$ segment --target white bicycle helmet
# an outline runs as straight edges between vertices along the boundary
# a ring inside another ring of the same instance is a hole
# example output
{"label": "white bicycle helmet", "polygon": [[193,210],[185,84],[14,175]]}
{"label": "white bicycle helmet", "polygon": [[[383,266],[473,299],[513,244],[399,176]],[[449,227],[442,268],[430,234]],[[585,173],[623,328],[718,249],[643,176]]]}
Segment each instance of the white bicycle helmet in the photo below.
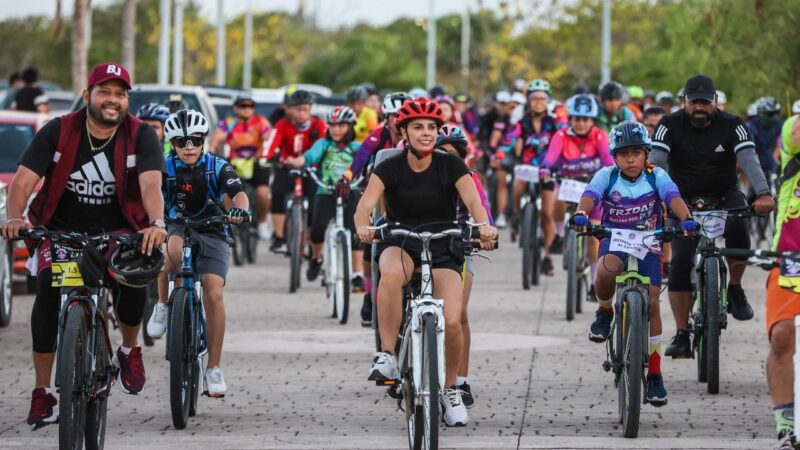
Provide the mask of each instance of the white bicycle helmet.
{"label": "white bicycle helmet", "polygon": [[794,102],[792,106],[792,114],[800,114],[800,100],[798,100]]}
{"label": "white bicycle helmet", "polygon": [[404,92],[395,92],[385,96],[382,105],[381,110],[383,114],[396,114],[405,102],[405,101],[412,100],[411,96]]}
{"label": "white bicycle helmet", "polygon": [[727,98],[726,94],[722,91],[720,90],[716,90],[717,99],[717,103],[720,104],[727,104]]}
{"label": "white bicycle helmet", "polygon": [[171,140],[177,137],[187,137],[196,133],[199,133],[205,136],[209,133],[209,128],[208,122],[202,113],[191,109],[182,109],[170,115],[165,124],[164,131],[166,140]]}

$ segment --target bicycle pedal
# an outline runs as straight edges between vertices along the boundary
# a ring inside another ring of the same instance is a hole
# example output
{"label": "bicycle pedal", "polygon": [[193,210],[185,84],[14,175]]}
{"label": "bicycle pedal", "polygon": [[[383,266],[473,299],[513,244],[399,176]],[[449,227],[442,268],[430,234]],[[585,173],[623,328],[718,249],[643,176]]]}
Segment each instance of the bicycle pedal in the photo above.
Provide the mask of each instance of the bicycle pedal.
{"label": "bicycle pedal", "polygon": [[396,380],[392,379],[390,380],[375,380],[376,386],[394,386],[398,384],[400,380]]}

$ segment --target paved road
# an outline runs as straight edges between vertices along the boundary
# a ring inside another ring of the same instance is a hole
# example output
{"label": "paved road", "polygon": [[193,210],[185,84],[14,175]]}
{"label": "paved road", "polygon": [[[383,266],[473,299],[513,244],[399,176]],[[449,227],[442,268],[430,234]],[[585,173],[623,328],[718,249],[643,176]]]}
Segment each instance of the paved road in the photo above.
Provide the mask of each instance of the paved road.
{"label": "paved road", "polygon": [[[754,321],[734,324],[724,334],[720,395],[707,395],[704,385],[697,383],[695,361],[664,361],[663,368],[670,397],[664,408],[643,407],[638,440],[620,438],[615,390],[610,375],[601,370],[605,347],[588,342],[586,331],[593,314],[585,312],[570,324],[563,319],[564,275],[544,279],[542,286],[526,292],[521,289],[518,250],[506,240],[491,262],[477,262],[478,276],[470,308],[474,344],[470,380],[476,399],[468,428],[442,429],[442,448],[769,448],[774,442],[774,427],[763,368],[765,356],[763,274],[752,269],[746,276],[746,288],[756,309]],[[305,284],[297,294],[288,295],[288,264],[284,258],[265,254],[263,247],[258,265],[232,269],[226,293],[228,327],[223,362],[229,389],[227,397],[219,401],[201,397],[198,414],[183,431],[171,427],[163,339],[144,351],[148,380],[142,396],[128,396],[117,390],[110,399],[108,419],[107,448],[223,448],[339,449],[407,448],[402,414],[383,389],[366,382],[373,344],[371,331],[359,327],[357,310],[351,311],[350,322],[342,327],[328,318],[320,286]],[[30,432],[24,421],[28,409],[33,372],[30,361],[29,321],[32,296],[16,296],[13,323],[0,331],[2,362],[0,370],[0,448],[54,448],[57,441],[57,425]],[[665,337],[674,334],[674,325],[663,293]]]}

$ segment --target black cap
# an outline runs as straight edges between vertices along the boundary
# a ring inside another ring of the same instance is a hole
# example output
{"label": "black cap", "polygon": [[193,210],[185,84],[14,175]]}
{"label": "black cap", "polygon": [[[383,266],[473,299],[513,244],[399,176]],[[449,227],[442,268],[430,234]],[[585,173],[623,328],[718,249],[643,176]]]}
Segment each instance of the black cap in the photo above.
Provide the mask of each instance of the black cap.
{"label": "black cap", "polygon": [[712,79],[704,75],[700,74],[688,79],[684,88],[683,93],[686,101],[701,100],[706,100],[712,102],[715,100],[716,92]]}

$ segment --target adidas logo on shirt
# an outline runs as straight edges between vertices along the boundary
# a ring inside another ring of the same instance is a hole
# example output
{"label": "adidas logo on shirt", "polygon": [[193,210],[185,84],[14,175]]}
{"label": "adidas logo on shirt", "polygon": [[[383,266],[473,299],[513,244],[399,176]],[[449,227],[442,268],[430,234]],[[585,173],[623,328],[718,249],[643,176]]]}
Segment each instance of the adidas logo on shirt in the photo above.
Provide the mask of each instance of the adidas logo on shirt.
{"label": "adidas logo on shirt", "polygon": [[714,151],[718,153],[723,152],[726,150],[720,145],[718,145],[716,149]]}
{"label": "adidas logo on shirt", "polygon": [[116,191],[116,186],[115,179],[111,170],[109,162],[104,153],[99,153],[89,162],[85,164],[78,170],[72,173],[67,181],[66,188],[75,194],[79,203],[91,205],[105,205],[110,204],[115,201]]}

